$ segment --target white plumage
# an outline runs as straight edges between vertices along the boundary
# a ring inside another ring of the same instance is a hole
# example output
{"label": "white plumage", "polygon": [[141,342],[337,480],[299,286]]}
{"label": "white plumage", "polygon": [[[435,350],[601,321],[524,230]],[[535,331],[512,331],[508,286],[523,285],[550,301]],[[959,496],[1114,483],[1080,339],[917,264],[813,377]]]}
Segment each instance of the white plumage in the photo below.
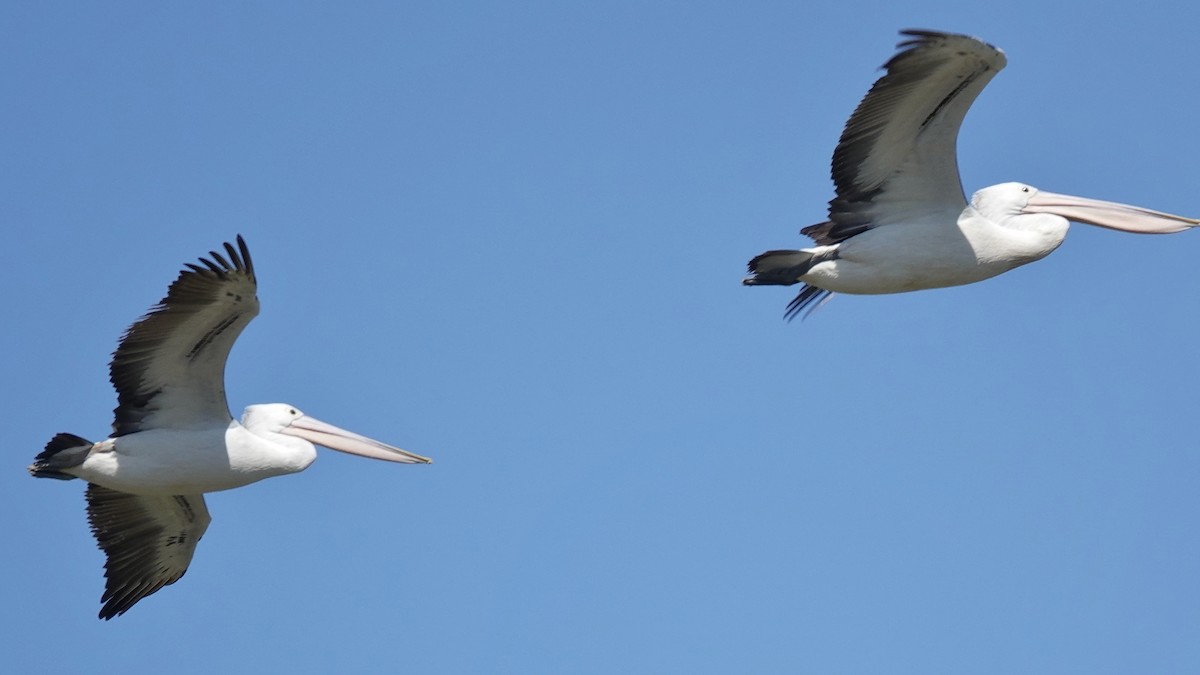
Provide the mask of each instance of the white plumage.
{"label": "white plumage", "polygon": [[230,416],[224,388],[224,370],[229,351],[245,326],[259,313],[254,267],[243,238],[237,237],[237,248],[226,242],[224,255],[214,251],[198,265],[190,264],[171,285],[165,298],[126,331],[110,364],[110,377],[119,397],[111,438],[95,443],[65,432],[54,437],[28,470],[36,477],[87,480],[88,519],[99,546],[106,554],[106,585],[99,617],[109,619],[123,613],[140,600],[183,576],[210,521],[203,493],[240,487],[265,478],[305,470],[316,458],[315,444],[367,457],[402,463],[429,463],[426,458],[316,420],[285,403],[248,406],[240,423]]}
{"label": "white plumage", "polygon": [[833,155],[832,173],[837,195],[829,204],[829,220],[803,229],[818,245],[800,250],[770,250],[751,259],[745,285],[805,285],[784,314],[790,319],[808,307],[810,312],[835,292],[858,294],[885,294],[966,284],[986,279],[1044,257],[1061,245],[1071,220],[1130,232],[1170,234],[1198,225],[1200,221],[1123,204],[1050,193],[1019,183],[1004,183],[980,190],[966,203],[958,174],[956,142],[964,116],[979,93],[1007,62],[1003,52],[978,39],[964,35],[910,29],[898,52],[884,66],[886,73],[876,81],[848,121]]}

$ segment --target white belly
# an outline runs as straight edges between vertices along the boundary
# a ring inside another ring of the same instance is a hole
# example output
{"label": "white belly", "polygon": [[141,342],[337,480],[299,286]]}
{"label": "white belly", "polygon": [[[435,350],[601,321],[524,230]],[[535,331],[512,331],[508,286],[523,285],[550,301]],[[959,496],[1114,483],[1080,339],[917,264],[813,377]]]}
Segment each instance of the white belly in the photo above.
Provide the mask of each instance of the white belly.
{"label": "white belly", "polygon": [[830,291],[855,294],[874,294],[893,293],[969,284],[992,277],[1043,257],[1055,249],[1062,238],[1050,245],[1043,237],[998,227],[989,223],[960,219],[958,224],[949,225],[922,223],[889,225],[870,230],[837,245],[837,259],[816,264],[801,280]]}
{"label": "white belly", "polygon": [[315,458],[315,451],[306,456],[291,449],[278,447],[249,433],[236,421],[227,428],[195,430],[150,430],[106,440],[98,444],[81,466],[73,472],[81,478],[115,490],[137,494],[162,495],[206,493],[239,487],[270,477],[304,470]]}

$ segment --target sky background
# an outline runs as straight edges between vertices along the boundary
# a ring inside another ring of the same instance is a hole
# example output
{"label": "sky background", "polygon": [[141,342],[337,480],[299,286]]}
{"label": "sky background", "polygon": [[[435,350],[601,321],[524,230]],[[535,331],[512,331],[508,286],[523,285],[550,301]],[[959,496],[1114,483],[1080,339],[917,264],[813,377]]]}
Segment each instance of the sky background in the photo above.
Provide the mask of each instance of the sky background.
{"label": "sky background", "polygon": [[[827,166],[842,125],[907,27],[974,33],[1006,50],[1010,61],[967,116],[959,147],[966,192],[1004,181],[1200,215],[1196,9],[1015,0],[1002,5],[947,2],[109,3],[0,3],[0,214],[7,251],[0,273],[7,327],[0,332],[7,431],[0,483],[4,611],[0,613],[0,658],[7,672],[109,672],[714,673],[1200,673],[1200,459],[1196,386],[1200,232],[1142,237],[1078,225],[1049,259],[970,287],[879,297],[838,296],[803,323],[781,320],[794,288],[740,287],[747,259],[766,249],[805,246],[799,228],[822,220],[832,189]],[[308,471],[208,497],[213,522],[185,578],[110,622],[97,621],[103,560],[86,527],[81,484],[32,480],[24,466],[60,430],[102,440],[113,418],[106,364],[121,332],[159,298],[182,266],[243,233],[257,265],[262,313],[237,342],[226,372],[230,408],[282,400],[319,418],[435,458],[433,466],[401,466],[324,452]]]}

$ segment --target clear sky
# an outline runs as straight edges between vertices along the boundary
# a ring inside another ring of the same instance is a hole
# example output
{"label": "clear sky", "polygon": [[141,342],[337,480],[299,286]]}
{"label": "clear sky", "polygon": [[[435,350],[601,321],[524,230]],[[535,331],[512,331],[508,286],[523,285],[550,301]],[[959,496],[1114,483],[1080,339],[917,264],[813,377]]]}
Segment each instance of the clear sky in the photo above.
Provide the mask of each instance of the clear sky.
{"label": "clear sky", "polygon": [[[714,673],[1200,673],[1200,457],[1196,385],[1200,232],[1142,237],[1075,225],[1063,247],[1044,261],[970,287],[879,297],[838,296],[805,322],[781,320],[794,289],[740,287],[747,258],[766,249],[804,246],[799,228],[824,219],[830,155],[845,120],[893,50],[899,28],[918,27],[974,33],[1005,49],[1010,61],[968,114],[959,149],[966,192],[1006,180],[1198,216],[1198,10],[1018,0],[991,3],[922,2],[138,3],[0,3],[0,221],[5,229],[4,407],[2,664],[7,672],[109,672]],[[186,577],[112,622],[97,621],[103,560],[86,527],[81,484],[33,480],[24,467],[56,431],[103,439],[115,404],[106,364],[121,332],[160,297],[181,266],[243,233],[257,262],[263,311],[234,348],[226,379],[231,409],[275,400],[435,459],[434,466],[397,466],[325,452],[308,471],[208,497],[213,522]]]}

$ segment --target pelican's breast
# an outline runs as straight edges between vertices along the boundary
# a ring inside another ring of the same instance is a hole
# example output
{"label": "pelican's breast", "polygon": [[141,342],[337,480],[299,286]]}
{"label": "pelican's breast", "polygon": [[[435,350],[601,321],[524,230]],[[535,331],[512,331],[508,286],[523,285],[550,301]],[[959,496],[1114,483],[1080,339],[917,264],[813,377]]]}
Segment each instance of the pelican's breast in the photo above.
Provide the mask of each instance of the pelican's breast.
{"label": "pelican's breast", "polygon": [[231,469],[245,479],[242,485],[269,477],[303,471],[316,459],[316,450],[312,445],[301,440],[275,433],[255,433],[234,420],[225,434]]}

